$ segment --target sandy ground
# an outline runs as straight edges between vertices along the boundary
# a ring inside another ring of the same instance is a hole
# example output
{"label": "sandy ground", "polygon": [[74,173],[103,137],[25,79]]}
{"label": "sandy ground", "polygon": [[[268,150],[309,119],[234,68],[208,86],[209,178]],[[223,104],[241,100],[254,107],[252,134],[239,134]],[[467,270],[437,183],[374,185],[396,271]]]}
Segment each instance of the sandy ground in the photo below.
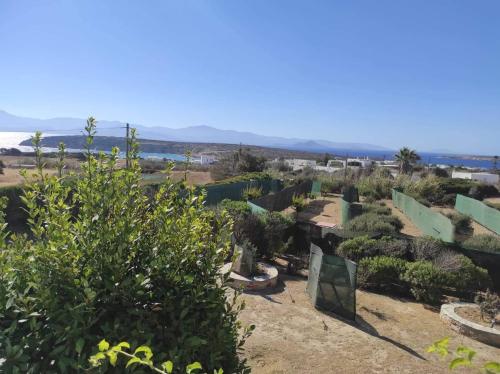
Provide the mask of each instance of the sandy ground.
{"label": "sandy ground", "polygon": [[383,200],[383,201],[386,205],[387,206],[391,208],[392,212],[393,215],[398,217],[402,222],[404,225],[403,230],[402,228],[401,233],[411,236],[415,237],[422,236],[422,232],[421,231],[416,225],[412,223],[408,217],[403,213],[401,211],[394,207],[392,200]]}
{"label": "sandy ground", "polygon": [[[472,235],[474,236],[480,234],[497,235],[497,234],[476,222],[476,221],[472,220],[471,224],[473,231]],[[455,210],[456,209],[444,207],[434,207],[434,206],[430,208],[434,211],[441,212],[441,213],[446,215],[448,213],[460,213]]]}
{"label": "sandy ground", "polygon": [[[306,281],[300,277],[280,276],[285,282],[273,292],[248,294],[242,295],[247,305],[240,317],[243,323],[256,325],[256,329],[245,345],[244,355],[248,360],[253,372],[258,374],[285,373],[450,373],[445,363],[440,361],[436,356],[426,353],[426,348],[435,341],[447,336],[452,339],[452,349],[463,344],[477,351],[476,363],[500,358],[500,349],[488,346],[453,332],[439,319],[439,314],[417,303],[360,291],[357,292],[357,303],[358,317],[356,323],[344,321],[332,315],[316,310],[311,304],[305,292]],[[457,372],[475,372],[465,369]]]}
{"label": "sandy ground", "polygon": [[[19,185],[24,183],[24,178],[20,174],[20,169],[5,168],[3,170],[4,174],[0,174],[0,187]],[[44,169],[45,174],[54,175],[57,171],[53,169]],[[30,169],[31,170],[27,170],[28,176],[32,175],[38,171]]]}
{"label": "sandy ground", "polygon": [[336,225],[341,223],[341,215],[340,196],[327,196],[325,197],[321,197],[313,200],[309,200],[308,204],[303,211],[299,212],[298,220],[303,222],[324,223],[331,225]]}
{"label": "sandy ground", "polygon": [[494,198],[489,198],[483,199],[486,201],[493,203],[499,203],[500,205],[500,197],[492,197]]}

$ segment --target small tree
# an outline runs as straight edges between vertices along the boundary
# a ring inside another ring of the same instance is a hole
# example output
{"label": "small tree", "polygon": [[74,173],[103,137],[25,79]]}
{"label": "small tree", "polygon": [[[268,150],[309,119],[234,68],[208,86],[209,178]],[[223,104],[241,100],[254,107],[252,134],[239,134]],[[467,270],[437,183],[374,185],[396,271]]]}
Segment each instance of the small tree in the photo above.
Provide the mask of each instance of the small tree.
{"label": "small tree", "polygon": [[416,152],[415,150],[412,150],[406,147],[402,147],[399,151],[395,156],[396,162],[398,160],[400,173],[405,174],[411,174],[412,168],[416,161],[420,160],[420,156]]}
{"label": "small tree", "polygon": [[4,174],[4,170],[3,170],[5,167],[5,165],[3,161],[1,159],[0,162],[0,174]]}

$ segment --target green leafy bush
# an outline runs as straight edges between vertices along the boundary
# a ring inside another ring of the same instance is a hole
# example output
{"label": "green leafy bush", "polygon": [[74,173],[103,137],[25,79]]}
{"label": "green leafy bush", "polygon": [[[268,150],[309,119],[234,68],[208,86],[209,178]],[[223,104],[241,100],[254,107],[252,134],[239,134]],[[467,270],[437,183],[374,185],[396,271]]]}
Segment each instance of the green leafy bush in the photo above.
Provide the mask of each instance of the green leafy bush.
{"label": "green leafy bush", "polygon": [[277,254],[285,253],[286,247],[286,243],[292,234],[291,230],[295,222],[293,218],[279,212],[269,212],[271,213],[264,214],[260,216],[262,220],[264,228],[264,242],[262,246],[259,250],[259,254],[261,257],[272,258]]}
{"label": "green leafy bush", "polygon": [[479,184],[472,186],[468,192],[468,195],[474,199],[483,200],[484,198],[497,196],[499,195],[499,191],[498,190],[495,186],[491,185],[483,184]]}
{"label": "green leafy bush", "polygon": [[302,211],[304,208],[306,204],[306,201],[303,195],[300,195],[294,194],[292,198],[292,205],[294,209],[298,212]]}
{"label": "green leafy bush", "polygon": [[341,193],[342,189],[344,185],[344,181],[340,179],[329,179],[325,180],[320,178],[321,182],[321,192],[322,194],[331,193],[337,193],[337,194]]}
{"label": "green leafy bush", "polygon": [[392,189],[394,186],[394,181],[392,177],[387,177],[372,175],[367,177],[361,178],[356,185],[360,194],[361,195],[375,200],[386,199],[390,199],[392,195]]}
{"label": "green leafy bush", "polygon": [[341,243],[337,249],[336,252],[337,255],[347,258],[355,262],[357,262],[363,258],[373,256],[378,252],[376,247],[377,241],[373,239],[368,238],[368,236],[360,236],[355,238],[347,240]]}
{"label": "green leafy bush", "polygon": [[[94,343],[105,337],[113,341],[129,340],[132,345],[143,342],[159,353],[158,360],[171,359],[176,367],[186,367],[195,357],[210,371],[221,368],[230,373],[246,371],[244,362],[238,355],[238,347],[242,344],[237,316],[241,307],[236,299],[228,299],[224,276],[219,273],[230,248],[230,218],[225,214],[219,216],[204,207],[202,197],[197,195],[194,189],[167,180],[158,190],[152,200],[147,199],[140,187],[141,172],[137,158],[137,147],[133,140],[129,169],[117,168],[117,148],[109,154],[93,155],[90,151],[96,123],[91,117],[87,126],[89,151],[80,177],[75,180],[74,193],[57,177],[46,177],[39,163],[39,183],[27,185],[23,198],[29,215],[30,236],[8,236],[4,225],[0,224],[0,314],[0,357],[7,359],[1,368],[7,372],[56,372],[67,373],[87,370]],[[41,155],[38,135],[35,143],[37,156]]]}
{"label": "green leafy bush", "polygon": [[441,270],[429,261],[417,261],[415,262],[407,263],[407,268],[402,278],[409,286],[412,294],[416,300],[432,304],[436,304],[440,302],[442,295],[442,289],[447,283],[446,273]]}
{"label": "green leafy bush", "polygon": [[463,247],[470,249],[480,250],[483,251],[496,253],[500,253],[500,238],[496,236],[492,235],[484,234],[480,234],[472,237],[463,242]]}
{"label": "green leafy bush", "polygon": [[361,288],[372,289],[384,291],[393,291],[400,292],[404,291],[404,285],[400,277],[405,273],[406,267],[406,261],[401,259],[385,256],[376,256],[378,257],[364,258],[360,260],[358,267],[358,283]]}
{"label": "green leafy bush", "polygon": [[261,187],[257,187],[249,186],[243,190],[242,195],[243,200],[253,200],[258,198],[262,196],[262,189]]}
{"label": "green leafy bush", "polygon": [[344,229],[349,232],[368,233],[388,234],[387,235],[398,233],[404,226],[398,217],[390,215],[379,215],[372,213],[366,213],[352,219],[344,225]]}
{"label": "green leafy bush", "polygon": [[457,255],[459,263],[458,269],[446,272],[448,286],[455,288],[460,291],[475,291],[487,289],[491,284],[491,280],[486,269],[476,266],[468,257],[461,255]]}
{"label": "green leafy bush", "polygon": [[245,202],[243,201],[238,201],[227,199],[223,199],[219,205],[220,209],[224,209],[233,217],[243,216],[246,215],[251,214],[251,209],[249,205]]}

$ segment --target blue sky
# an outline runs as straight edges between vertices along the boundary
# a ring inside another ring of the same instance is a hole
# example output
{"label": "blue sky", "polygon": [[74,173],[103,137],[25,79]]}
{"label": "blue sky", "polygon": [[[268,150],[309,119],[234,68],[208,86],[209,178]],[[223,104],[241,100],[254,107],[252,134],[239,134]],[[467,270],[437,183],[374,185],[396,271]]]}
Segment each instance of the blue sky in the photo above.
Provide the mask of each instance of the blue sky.
{"label": "blue sky", "polygon": [[85,117],[91,114],[99,119],[120,120],[151,126],[181,127],[202,124],[227,129],[243,130],[269,135],[370,143],[394,148],[407,145],[422,151],[439,149],[486,154],[500,154],[500,0],[428,0],[306,1],[282,0],[74,1],[34,1],[0,0],[0,108],[17,115],[45,118],[60,116]]}

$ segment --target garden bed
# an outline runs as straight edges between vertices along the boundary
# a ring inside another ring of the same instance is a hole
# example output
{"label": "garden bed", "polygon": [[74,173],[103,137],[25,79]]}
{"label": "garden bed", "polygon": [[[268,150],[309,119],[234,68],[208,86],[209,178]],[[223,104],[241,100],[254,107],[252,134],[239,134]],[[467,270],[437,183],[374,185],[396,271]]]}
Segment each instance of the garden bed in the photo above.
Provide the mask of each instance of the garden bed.
{"label": "garden bed", "polygon": [[[490,327],[492,322],[482,318],[480,310],[477,306],[464,306],[462,307],[457,307],[454,312],[459,316],[467,320],[486,327]],[[495,319],[496,321],[494,328],[500,331],[500,315],[497,315]]]}

